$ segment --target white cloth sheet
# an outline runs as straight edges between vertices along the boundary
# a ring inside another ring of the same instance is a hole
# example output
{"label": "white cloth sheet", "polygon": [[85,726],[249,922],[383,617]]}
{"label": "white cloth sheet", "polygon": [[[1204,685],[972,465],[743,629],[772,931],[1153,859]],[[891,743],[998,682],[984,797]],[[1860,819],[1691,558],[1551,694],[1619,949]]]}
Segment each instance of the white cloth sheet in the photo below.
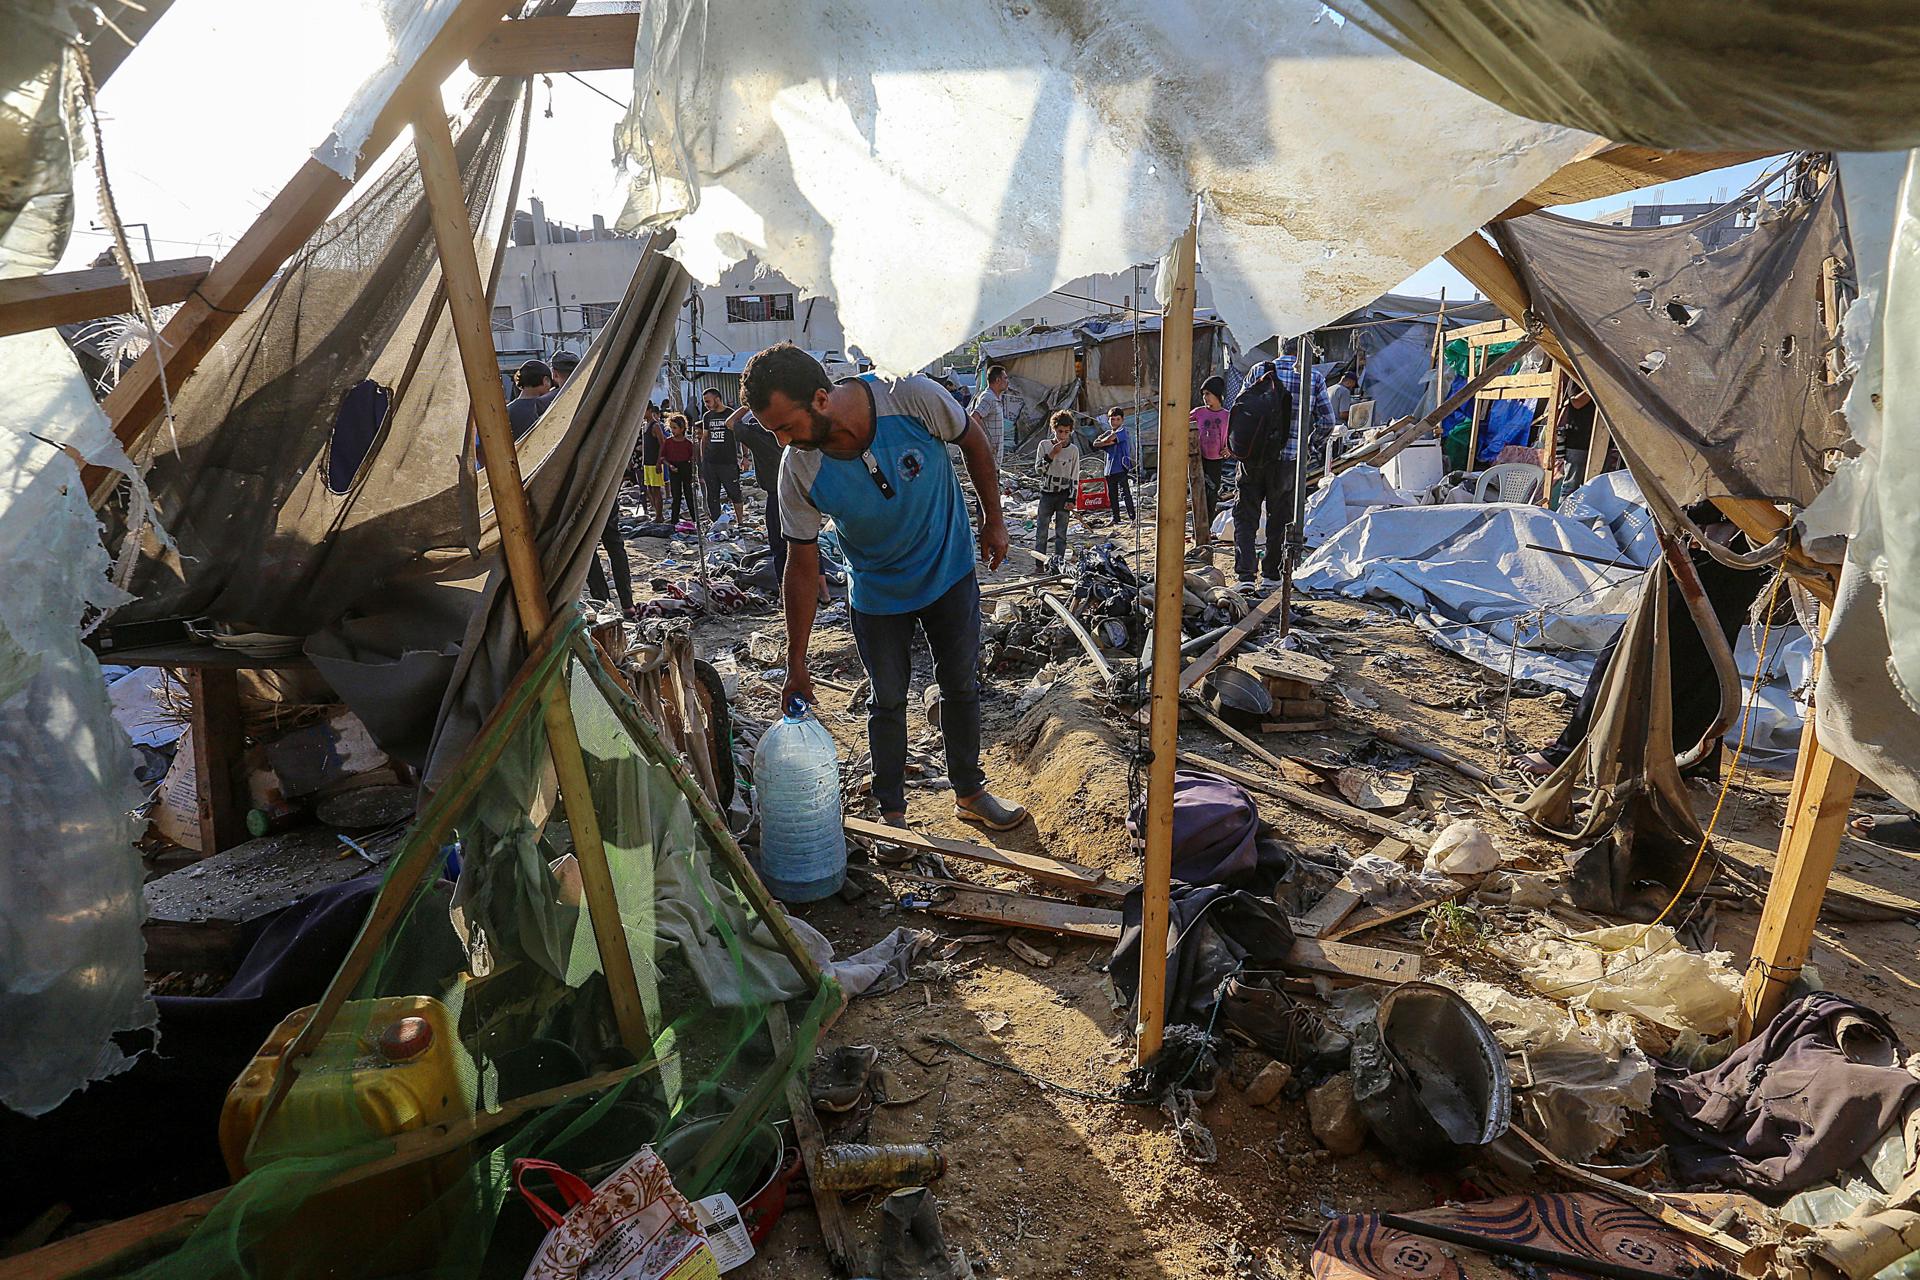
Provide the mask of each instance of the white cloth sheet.
{"label": "white cloth sheet", "polygon": [[809,292],[835,297],[848,337],[885,371],[912,372],[1072,278],[1161,258],[1201,205],[1199,253],[1215,306],[1244,345],[1313,328],[1390,289],[1558,168],[1590,140],[1587,135],[1520,119],[1430,73],[1311,0],[1064,0],[1023,6],[984,0],[805,0],[773,6],[704,0],[661,0],[642,9],[633,111],[617,140],[635,172],[623,226],[678,224],[677,256],[704,282],[750,253]]}

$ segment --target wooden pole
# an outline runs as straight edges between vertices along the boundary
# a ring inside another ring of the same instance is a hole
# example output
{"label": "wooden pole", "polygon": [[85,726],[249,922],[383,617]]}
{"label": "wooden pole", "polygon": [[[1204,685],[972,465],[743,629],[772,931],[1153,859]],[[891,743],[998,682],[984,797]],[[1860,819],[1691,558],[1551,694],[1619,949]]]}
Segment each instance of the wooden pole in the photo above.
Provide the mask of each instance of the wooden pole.
{"label": "wooden pole", "polygon": [[[1776,1015],[1810,954],[1815,926],[1834,866],[1860,774],[1819,745],[1813,710],[1808,707],[1780,844],[1744,982],[1736,1036],[1742,1044]],[[1822,606],[1818,624],[1824,636],[1830,611]],[[1819,652],[1816,648],[1814,673],[1817,677]]]}
{"label": "wooden pole", "polygon": [[1566,379],[1564,368],[1556,362],[1553,367],[1552,391],[1549,397],[1541,447],[1541,460],[1543,479],[1538,505],[1553,509],[1553,492],[1557,471],[1557,457],[1560,419],[1566,411],[1565,396]]}
{"label": "wooden pole", "polygon": [[1436,409],[1446,398],[1446,383],[1444,358],[1446,307],[1446,288],[1441,286],[1438,313],[1430,363],[1434,373],[1433,391]]}
{"label": "wooden pole", "polygon": [[1196,232],[1192,224],[1173,246],[1174,281],[1162,326],[1156,524],[1155,595],[1149,736],[1151,751],[1145,813],[1142,924],[1138,989],[1137,1058],[1142,1065],[1158,1054],[1164,1032],[1174,789],[1178,725],[1181,629],[1184,588],[1184,534],[1188,488],[1187,424],[1190,411]]}
{"label": "wooden pole", "polygon": [[[551,623],[547,592],[493,344],[485,286],[479,268],[451,133],[437,87],[425,96],[414,118],[414,139],[452,320],[475,420],[486,461],[486,474],[514,598],[530,645],[537,644]],[[622,1041],[640,1062],[652,1056],[651,1035],[603,842],[566,687],[557,683],[543,700],[543,713],[597,947]]]}

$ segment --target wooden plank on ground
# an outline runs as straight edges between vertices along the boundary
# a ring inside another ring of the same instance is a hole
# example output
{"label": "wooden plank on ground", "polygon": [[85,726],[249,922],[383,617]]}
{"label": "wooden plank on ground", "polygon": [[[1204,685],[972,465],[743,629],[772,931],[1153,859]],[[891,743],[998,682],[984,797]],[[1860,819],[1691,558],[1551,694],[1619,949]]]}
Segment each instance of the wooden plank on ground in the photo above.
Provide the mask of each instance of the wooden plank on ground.
{"label": "wooden plank on ground", "polygon": [[1276,590],[1258,604],[1230,630],[1182,671],[1178,687],[1180,693],[1186,693],[1194,687],[1255,630],[1265,623],[1269,617],[1283,605],[1287,593],[1283,588]]}
{"label": "wooden plank on ground", "polygon": [[1417,954],[1321,940],[1297,939],[1290,951],[1286,963],[1290,967],[1324,975],[1391,984],[1397,984],[1418,979],[1422,970],[1421,957]]}
{"label": "wooden plank on ground", "polygon": [[1046,856],[938,836],[862,818],[847,818],[843,825],[848,834],[866,839],[960,859],[1025,875],[1042,883],[1080,893],[1121,899],[1133,886],[1117,881],[1098,870]]}
{"label": "wooden plank on ground", "polygon": [[883,874],[947,888],[950,896],[923,909],[933,914],[1111,944],[1118,939],[1121,929],[1121,911],[1111,908],[1083,907],[1053,899],[982,888],[958,888],[951,883],[888,869]]}
{"label": "wooden plank on ground", "polygon": [[1279,649],[1253,655],[1243,660],[1246,670],[1260,678],[1286,679],[1312,685],[1322,684],[1333,676],[1335,670],[1330,662],[1296,650]]}
{"label": "wooden plank on ground", "polygon": [[[847,1212],[837,1193],[824,1187],[819,1169],[826,1145],[824,1132],[811,1103],[804,1070],[790,1075],[784,1090],[794,1133],[807,1171],[813,1201],[829,1258],[839,1275],[861,1274],[859,1251]],[[792,1049],[791,1025],[785,1006],[777,1003],[768,1007],[768,1029],[776,1051],[784,1055]]]}
{"label": "wooden plank on ground", "polygon": [[[133,307],[129,285],[117,266],[0,279],[0,335],[9,335],[131,312]],[[156,307],[178,303],[188,298],[213,266],[211,257],[190,257],[139,264],[138,269],[150,302]]]}
{"label": "wooden plank on ground", "polygon": [[[1177,756],[1185,763],[1217,773],[1248,788],[1282,799],[1341,824],[1378,835],[1397,839],[1423,851],[1430,846],[1431,837],[1395,821],[1320,794],[1294,783],[1256,775],[1191,752],[1180,751]],[[1278,773],[1284,774],[1285,768],[1276,757],[1201,708],[1193,708],[1211,725],[1263,760]]]}
{"label": "wooden plank on ground", "polygon": [[[1304,915],[1291,918],[1290,922],[1297,937],[1336,939],[1351,931],[1340,926],[1364,903],[1364,896],[1355,888],[1350,875],[1345,875]],[[1397,839],[1386,837],[1371,852],[1396,863],[1408,852],[1409,846]]]}
{"label": "wooden plank on ground", "polygon": [[1317,939],[1339,924],[1362,903],[1362,895],[1344,875],[1307,913],[1289,919],[1294,932],[1300,938]]}

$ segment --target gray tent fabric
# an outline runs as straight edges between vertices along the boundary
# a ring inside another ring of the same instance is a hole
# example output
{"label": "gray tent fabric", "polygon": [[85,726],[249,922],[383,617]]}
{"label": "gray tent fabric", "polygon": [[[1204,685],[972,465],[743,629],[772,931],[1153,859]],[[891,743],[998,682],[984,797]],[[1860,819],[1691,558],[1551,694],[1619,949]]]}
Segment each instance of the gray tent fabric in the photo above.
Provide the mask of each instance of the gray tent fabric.
{"label": "gray tent fabric", "polygon": [[[502,694],[524,654],[483,479],[474,469],[467,394],[416,165],[409,153],[323,229],[235,325],[176,397],[178,449],[163,428],[155,439],[151,473],[156,505],[178,549],[157,549],[140,566],[133,586],[138,597],[114,621],[185,616],[244,629],[303,636],[308,656],[389,753],[427,769],[430,782],[449,766]],[[614,319],[518,451],[555,611],[576,600],[643,420],[644,397],[659,368],[687,277],[656,250],[671,235],[656,237]],[[477,85],[455,144],[482,271],[496,271],[500,229],[513,198],[511,147],[524,149],[523,80]],[[346,493],[328,487],[328,464],[337,407],[356,386],[368,379],[393,390],[391,407]]]}
{"label": "gray tent fabric", "polygon": [[1556,0],[1332,0],[1330,6],[1391,47],[1480,96],[1522,116],[1586,130],[1606,138],[1661,148],[1699,150],[1890,149],[1920,146],[1920,9],[1905,0]]}
{"label": "gray tent fabric", "polygon": [[[1642,594],[1622,631],[1613,661],[1608,666],[1587,736],[1551,776],[1544,780],[1519,807],[1540,830],[1577,842],[1603,841],[1593,855],[1584,855],[1575,870],[1576,890],[1588,901],[1615,911],[1627,905],[1631,882],[1647,877],[1663,881],[1670,890],[1679,888],[1702,832],[1675,762],[1669,644],[1668,570],[1662,559],[1644,576]],[[1576,817],[1576,801],[1586,806]]]}
{"label": "gray tent fabric", "polygon": [[1804,506],[1818,496],[1838,460],[1858,449],[1839,414],[1843,387],[1826,382],[1823,357],[1831,345],[1820,313],[1823,268],[1830,259],[1848,276],[1850,259],[1835,180],[1817,194],[1764,214],[1751,233],[1713,252],[1704,251],[1701,234],[1751,208],[1755,191],[1693,222],[1654,228],[1617,228],[1541,213],[1491,225],[1495,240],[1528,285],[1535,310],[1564,345],[1582,382],[1592,391],[1627,456],[1648,470],[1675,502],[1685,506],[1710,497],[1759,498]]}
{"label": "gray tent fabric", "polygon": [[1826,631],[1814,697],[1817,718],[1816,731],[1820,745],[1865,773],[1905,807],[1920,812],[1920,715],[1892,679],[1887,624],[1882,604],[1882,587],[1865,567],[1850,556],[1842,569],[1834,606]]}
{"label": "gray tent fabric", "polygon": [[[691,277],[662,251],[672,240],[672,232],[656,234],[614,316],[519,451],[551,606],[556,614],[577,602],[640,434],[647,400],[671,339],[676,316],[687,295]],[[498,702],[528,652],[488,506],[484,550],[485,584],[460,644],[459,657],[438,718],[425,775],[429,787],[458,765],[461,752]]]}

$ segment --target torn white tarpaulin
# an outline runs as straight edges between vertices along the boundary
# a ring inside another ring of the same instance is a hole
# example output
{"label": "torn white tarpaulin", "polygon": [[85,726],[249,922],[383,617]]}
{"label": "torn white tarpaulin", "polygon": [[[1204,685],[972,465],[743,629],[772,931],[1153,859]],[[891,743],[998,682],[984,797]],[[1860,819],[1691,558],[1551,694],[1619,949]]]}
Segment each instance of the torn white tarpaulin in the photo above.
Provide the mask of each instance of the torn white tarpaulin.
{"label": "torn white tarpaulin", "polygon": [[[349,49],[356,60],[375,54],[373,64],[325,141],[313,151],[314,158],[349,180],[358,177],[365,145],[377,118],[393,97],[407,73],[460,5],[458,0],[332,0],[321,8],[300,4],[292,12],[307,22],[324,17],[327,43]],[[302,45],[305,57],[315,56],[312,48]],[[262,8],[258,0],[251,0],[250,8]]]}
{"label": "torn white tarpaulin", "polygon": [[1515,675],[1577,694],[1584,689],[1599,652],[1618,630],[1637,595],[1643,568],[1616,542],[1607,527],[1524,504],[1453,504],[1376,509],[1362,516],[1307,558],[1294,579],[1300,590],[1391,601],[1406,607],[1437,644],[1504,674],[1511,663]]}
{"label": "torn white tarpaulin", "polygon": [[1303,331],[1381,295],[1553,172],[1591,139],[1513,116],[1431,74],[1311,0],[1044,0],[1015,6],[986,0],[801,0],[776,6],[667,0],[642,9],[633,112],[618,139],[636,173],[623,226],[678,222],[675,254],[704,282],[750,253],[809,292],[834,296],[848,337],[885,371],[911,372],[1076,276],[1161,258],[1201,202],[1200,259],[1217,309],[1243,343]]}
{"label": "torn white tarpaulin", "polygon": [[70,351],[51,330],[0,338],[0,362],[11,392],[0,401],[0,561],[7,586],[0,594],[0,808],[9,823],[0,858],[0,1103],[31,1115],[48,1110],[89,1081],[115,1073],[130,1061],[111,1039],[116,1033],[152,1025],[155,1015],[144,984],[142,872],[131,811],[141,800],[131,743],[116,723],[99,663],[78,639],[84,612],[125,598],[109,581],[109,560],[69,446],[89,461],[130,470]]}
{"label": "torn white tarpaulin", "polygon": [[1840,166],[1860,295],[1843,317],[1842,344],[1853,377],[1843,414],[1863,452],[1840,465],[1826,490],[1800,517],[1806,539],[1830,553],[1835,535],[1849,535],[1835,605],[1828,623],[1814,699],[1820,745],[1865,774],[1906,807],[1920,811],[1920,635],[1920,508],[1911,500],[1920,459],[1920,430],[1912,411],[1920,390],[1909,362],[1920,352],[1920,191],[1915,184],[1915,153],[1843,155]]}
{"label": "torn white tarpaulin", "polygon": [[1415,500],[1391,486],[1379,468],[1369,465],[1358,465],[1328,479],[1310,495],[1307,505],[1303,541],[1308,548],[1318,547],[1366,513],[1377,508],[1411,505]]}
{"label": "torn white tarpaulin", "polygon": [[[47,1111],[85,1083],[115,1073],[130,1061],[111,1037],[153,1025],[155,1013],[144,984],[142,869],[129,811],[139,802],[132,745],[116,724],[99,664],[79,640],[83,614],[125,598],[109,581],[109,563],[74,455],[106,467],[131,470],[68,348],[52,329],[0,337],[0,364],[9,392],[0,402],[0,676],[0,809],[9,824],[0,859],[0,1104],[31,1115]],[[4,91],[0,151],[34,158],[36,167],[16,175],[0,218],[0,278],[33,275],[53,267],[72,223],[71,159],[82,137],[65,92],[77,72],[70,52],[47,32],[72,28],[60,9],[61,28],[44,15],[27,16],[24,31],[11,30],[23,74]]]}

